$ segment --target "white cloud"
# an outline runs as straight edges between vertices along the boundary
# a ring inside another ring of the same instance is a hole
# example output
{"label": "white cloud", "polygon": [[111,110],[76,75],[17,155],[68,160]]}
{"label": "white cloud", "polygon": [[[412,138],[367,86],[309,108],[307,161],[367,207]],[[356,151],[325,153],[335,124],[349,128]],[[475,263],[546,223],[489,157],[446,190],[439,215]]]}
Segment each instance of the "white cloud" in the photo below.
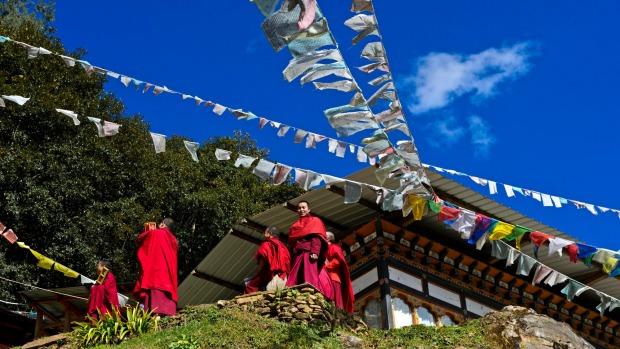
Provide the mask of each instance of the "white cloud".
{"label": "white cloud", "polygon": [[437,148],[449,148],[462,139],[462,137],[466,135],[467,129],[458,125],[457,119],[453,116],[449,116],[441,118],[436,118],[430,123],[425,126],[430,131],[427,135],[426,138],[430,145]]}
{"label": "white cloud", "polygon": [[485,120],[480,117],[476,115],[472,115],[472,116],[468,118],[469,127],[468,129],[471,136],[471,143],[474,148],[474,156],[481,158],[487,158],[489,154],[490,148],[496,141],[496,139],[491,133],[490,128],[487,124]]}
{"label": "white cloud", "polygon": [[491,48],[479,53],[465,56],[460,54],[432,53],[419,59],[416,63],[414,73],[404,79],[406,88],[414,88],[410,95],[414,102],[407,105],[412,113],[421,113],[446,106],[458,97],[468,93],[473,93],[476,98],[485,98],[491,96],[495,93],[497,85],[504,80],[516,78],[526,73],[530,67],[528,59],[532,54],[531,49],[533,44],[525,42],[509,47]]}

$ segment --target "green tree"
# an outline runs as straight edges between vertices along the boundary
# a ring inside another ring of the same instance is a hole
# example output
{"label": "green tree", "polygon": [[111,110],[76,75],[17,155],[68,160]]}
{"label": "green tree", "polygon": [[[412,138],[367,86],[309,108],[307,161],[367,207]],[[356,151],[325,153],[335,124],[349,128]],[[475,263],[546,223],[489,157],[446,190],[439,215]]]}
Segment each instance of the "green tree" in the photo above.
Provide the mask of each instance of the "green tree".
{"label": "green tree", "polygon": [[[192,162],[184,146],[182,137],[174,136],[168,139],[165,153],[155,154],[149,133],[149,125],[138,115],[125,115],[123,102],[104,90],[105,76],[88,72],[78,65],[69,67],[56,55],[43,55],[28,60],[25,49],[14,43],[0,43],[0,94],[31,97],[23,107],[7,101],[6,108],[0,108],[0,204],[0,220],[15,231],[21,240],[37,251],[77,271],[93,276],[96,261],[101,258],[111,258],[118,281],[133,281],[137,274],[136,239],[145,221],[158,221],[165,216],[172,216],[177,223],[176,234],[183,257],[179,259],[180,281],[190,272],[236,221],[299,195],[300,188],[288,185],[273,186],[253,175],[250,169],[235,168],[232,161],[214,161],[213,154],[216,148],[232,150],[233,158],[239,153],[265,158],[269,151],[258,147],[250,137],[237,132],[235,137],[214,137],[200,146],[198,163]],[[80,59],[85,51],[67,52],[51,26],[53,18],[53,3],[22,0],[0,1],[0,35]],[[77,281],[64,277],[56,271],[47,271],[36,267],[36,260],[28,251],[5,242],[0,244],[0,276],[49,288],[76,285]],[[121,124],[121,132],[113,137],[98,138],[94,125],[87,121],[76,127],[69,118],[56,112],[56,108],[73,110],[80,115],[94,116]],[[0,298],[11,299],[24,287],[0,281]]]}

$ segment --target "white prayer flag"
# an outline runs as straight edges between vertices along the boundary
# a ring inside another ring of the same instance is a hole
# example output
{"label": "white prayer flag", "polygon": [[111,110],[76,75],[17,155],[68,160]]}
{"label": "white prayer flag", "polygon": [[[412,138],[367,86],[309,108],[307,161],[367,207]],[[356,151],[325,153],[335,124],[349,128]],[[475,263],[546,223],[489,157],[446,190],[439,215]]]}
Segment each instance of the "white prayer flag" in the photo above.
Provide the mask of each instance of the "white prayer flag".
{"label": "white prayer flag", "polygon": [[219,160],[230,160],[230,157],[231,151],[220,149],[216,149],[215,151],[215,155],[218,161]]}
{"label": "white prayer flag", "polygon": [[258,163],[254,169],[253,168],[253,173],[263,180],[268,179],[276,164],[272,162],[268,161],[264,159],[260,159]]}
{"label": "white prayer flag", "polygon": [[356,156],[358,162],[362,162],[364,163],[366,162],[368,158],[366,153],[364,152],[362,147],[358,147],[357,156],[357,158]]}
{"label": "white prayer flag", "polygon": [[150,132],[150,134],[152,138],[156,154],[157,153],[165,152],[166,146],[166,144],[165,135]]}
{"label": "white prayer flag", "polygon": [[284,137],[287,132],[290,128],[290,126],[284,125],[282,125],[279,130],[277,134],[278,137]]}
{"label": "white prayer flag", "polygon": [[191,155],[193,160],[196,162],[200,161],[198,160],[197,151],[199,147],[199,143],[187,141],[184,141],[184,145]]}
{"label": "white prayer flag", "polygon": [[309,132],[306,139],[305,147],[308,148],[316,148],[316,145],[315,134]]}
{"label": "white prayer flag", "polygon": [[300,129],[299,128],[294,137],[294,143],[301,143],[306,135],[307,135],[307,132],[303,130]]}
{"label": "white prayer flag", "polygon": [[237,167],[241,166],[245,168],[249,168],[251,165],[256,159],[255,157],[247,156],[248,155],[239,154],[237,159],[234,164],[236,168]]}
{"label": "white prayer flag", "polygon": [[587,204],[586,202],[585,206],[587,210],[591,213],[595,215],[598,215],[598,211],[595,209],[594,205],[590,204]]}
{"label": "white prayer flag", "polygon": [[543,206],[553,206],[553,203],[550,195],[546,194],[543,193],[542,195],[541,193]]}
{"label": "white prayer flag", "polygon": [[336,156],[339,157],[343,158],[345,154],[346,150],[347,143],[338,141],[337,143],[336,152]]}
{"label": "white prayer flag", "polygon": [[303,188],[305,185],[306,180],[307,176],[307,172],[308,171],[295,168],[295,181],[299,186]]}
{"label": "white prayer flag", "polygon": [[13,95],[2,95],[1,97],[5,99],[13,102],[16,103],[21,106],[27,102],[31,98],[26,98],[21,96]]}
{"label": "white prayer flag", "polygon": [[508,197],[514,197],[515,195],[513,189],[513,187],[509,185],[505,184],[504,185],[504,186],[506,193]]}
{"label": "white prayer flag", "polygon": [[497,194],[497,186],[496,182],[492,181],[488,181],[490,192],[490,194]]}
{"label": "white prayer flag", "polygon": [[326,185],[329,186],[333,184],[344,182],[344,179],[339,177],[332,176],[324,174],[322,175]]}
{"label": "white prayer flag", "polygon": [[[72,67],[75,66],[75,59],[67,56],[61,55],[60,56],[68,67]],[[117,77],[118,79],[118,76]]]}
{"label": "white prayer flag", "polygon": [[74,112],[69,110],[59,109],[55,109],[56,111],[61,113],[65,115],[70,117],[73,121],[74,125],[80,125],[80,122],[77,117],[79,115]]}
{"label": "white prayer flag", "polygon": [[227,109],[226,107],[216,103],[213,108],[213,112],[216,114],[221,116],[225,111]]}
{"label": "white prayer flag", "polygon": [[113,122],[104,121],[103,124],[102,128],[103,130],[104,136],[112,136],[118,134],[119,130],[121,126],[120,124],[112,123]]}
{"label": "white prayer flag", "polygon": [[556,208],[560,208],[562,207],[561,200],[559,197],[555,196],[551,196],[551,199],[553,203]]}
{"label": "white prayer flag", "polygon": [[288,175],[292,169],[292,167],[281,164],[277,164],[275,168],[273,179],[273,184],[276,185],[282,184],[286,179]]}
{"label": "white prayer flag", "polygon": [[330,138],[328,141],[328,151],[331,153],[335,153],[337,145],[338,145],[338,141]]}
{"label": "white prayer flag", "polygon": [[104,131],[101,124],[101,119],[97,118],[90,117],[86,117],[95,124],[97,128],[99,137],[103,137],[105,136]]}
{"label": "white prayer flag", "polygon": [[127,87],[128,87],[132,80],[132,78],[125,76],[121,75],[120,79],[123,84]]}
{"label": "white prayer flag", "polygon": [[264,127],[269,121],[268,119],[264,118],[261,117],[259,120],[259,124],[258,126],[259,130],[262,130]]}

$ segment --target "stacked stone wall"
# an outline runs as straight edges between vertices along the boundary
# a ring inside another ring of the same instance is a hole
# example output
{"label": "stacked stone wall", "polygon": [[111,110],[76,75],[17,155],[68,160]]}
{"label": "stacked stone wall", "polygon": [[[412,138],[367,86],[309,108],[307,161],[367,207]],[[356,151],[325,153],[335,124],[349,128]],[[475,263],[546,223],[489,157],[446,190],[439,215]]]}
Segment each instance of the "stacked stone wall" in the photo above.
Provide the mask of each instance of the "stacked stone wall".
{"label": "stacked stone wall", "polygon": [[344,327],[354,331],[366,329],[367,327],[358,315],[351,315],[341,309],[337,309],[331,301],[323,296],[313,285],[303,284],[281,290],[269,292],[267,291],[238,296],[229,301],[220,301],[216,304],[221,308],[236,308],[242,311],[250,311],[269,318],[276,318],[284,322],[325,325],[332,327]]}

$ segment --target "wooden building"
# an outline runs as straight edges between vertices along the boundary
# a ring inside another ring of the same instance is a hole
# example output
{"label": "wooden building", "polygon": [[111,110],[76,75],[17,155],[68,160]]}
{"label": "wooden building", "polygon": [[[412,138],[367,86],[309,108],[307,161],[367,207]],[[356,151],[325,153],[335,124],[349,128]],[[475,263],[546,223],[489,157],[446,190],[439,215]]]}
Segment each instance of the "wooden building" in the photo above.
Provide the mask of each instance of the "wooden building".
{"label": "wooden building", "polygon": [[[243,279],[254,274],[257,268],[253,257],[266,226],[275,226],[285,233],[297,218],[296,203],[302,200],[309,201],[313,214],[322,219],[328,230],[333,232],[347,256],[356,297],[355,308],[369,326],[386,329],[416,324],[439,326],[455,324],[510,305],[524,306],[568,324],[597,348],[615,348],[620,346],[620,307],[600,314],[596,308],[601,301],[600,292],[620,300],[620,281],[602,272],[601,266],[594,263],[589,268],[581,262],[572,263],[566,254],[548,256],[543,245],[538,261],[560,274],[591,287],[570,301],[561,291],[566,282],[551,286],[542,282],[533,284],[534,269],[526,276],[517,274],[517,264],[507,266],[506,260],[492,256],[489,242],[480,249],[462,239],[458,233],[438,220],[437,214],[430,211],[419,221],[409,215],[404,218],[401,211],[385,212],[376,204],[376,192],[365,188],[359,203],[343,204],[344,182],[316,190],[238,223],[179,286],[179,306],[208,303],[231,298],[243,292]],[[435,191],[441,199],[510,224],[516,224],[557,237],[577,241],[567,235],[527,217],[435,172],[426,170]],[[378,186],[372,167],[346,177],[350,180]],[[523,240],[520,251],[525,255],[534,256],[533,244]],[[383,187],[395,189],[399,183],[387,181]]]}

